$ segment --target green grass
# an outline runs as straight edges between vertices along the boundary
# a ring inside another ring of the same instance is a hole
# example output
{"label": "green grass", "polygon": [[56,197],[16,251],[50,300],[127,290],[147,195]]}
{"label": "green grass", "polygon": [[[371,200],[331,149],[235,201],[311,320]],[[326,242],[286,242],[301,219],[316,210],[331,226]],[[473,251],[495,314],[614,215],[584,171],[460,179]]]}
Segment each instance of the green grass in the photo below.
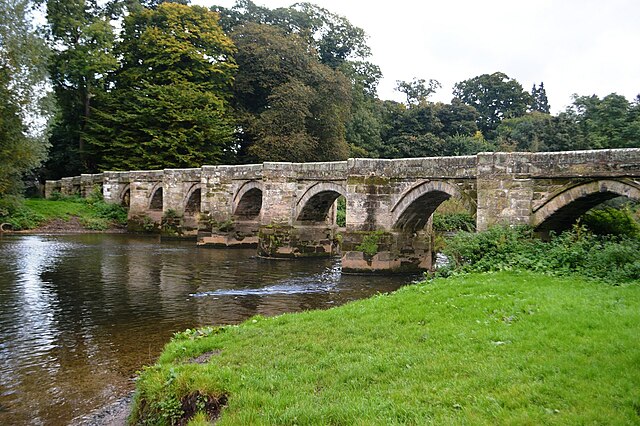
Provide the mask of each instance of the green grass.
{"label": "green grass", "polygon": [[[313,311],[270,318],[256,317],[238,326],[181,332],[167,345],[157,364],[144,370],[137,384],[136,403],[131,419],[135,422],[161,424],[176,420],[182,412],[180,403],[185,395],[225,395],[229,400],[218,421],[220,425],[277,424],[474,424],[639,424],[640,418],[640,287],[637,283],[615,286],[574,277],[560,278],[527,272],[502,272],[490,274],[470,274],[409,286],[389,295],[381,295],[325,311]],[[214,353],[206,364],[196,364],[189,360],[210,350]],[[196,424],[204,422],[200,413]]]}
{"label": "green grass", "polygon": [[121,226],[126,225],[127,213],[126,209],[118,205],[108,204],[101,199],[94,197],[87,198],[68,198],[61,200],[31,199],[25,199],[6,217],[2,218],[2,221],[10,223],[14,230],[34,229],[50,221],[57,219],[67,221],[76,216],[85,228],[93,230],[105,230],[114,225]]}

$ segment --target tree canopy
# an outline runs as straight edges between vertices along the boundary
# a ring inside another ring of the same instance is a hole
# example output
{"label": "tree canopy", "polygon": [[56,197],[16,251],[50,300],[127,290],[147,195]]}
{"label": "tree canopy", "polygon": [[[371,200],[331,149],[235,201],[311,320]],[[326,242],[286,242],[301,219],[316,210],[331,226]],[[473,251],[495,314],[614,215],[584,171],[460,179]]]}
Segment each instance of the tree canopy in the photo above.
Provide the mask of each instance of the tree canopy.
{"label": "tree canopy", "polygon": [[484,74],[455,84],[453,92],[454,96],[462,102],[475,108],[479,114],[477,123],[480,130],[486,138],[492,139],[495,135],[495,130],[503,119],[523,116],[530,109],[533,100],[531,94],[525,91],[517,81],[500,72],[496,72],[492,74]]}
{"label": "tree canopy", "polygon": [[[322,161],[358,157],[410,157],[472,154],[492,150],[547,151],[640,146],[640,97],[630,101],[615,93],[603,97],[575,95],[573,104],[560,114],[551,114],[544,82],[534,83],[528,93],[518,81],[501,72],[478,75],[455,84],[451,103],[432,102],[429,97],[441,87],[437,80],[417,77],[410,81],[397,81],[396,89],[406,97],[404,103],[379,99],[377,91],[382,69],[368,60],[371,53],[365,32],[344,17],[307,2],[273,9],[240,0],[231,8],[190,6],[188,0],[0,0],[0,194],[17,191],[21,176],[38,165],[50,144],[47,161],[38,178],[56,178],[105,170],[144,169],[272,161]],[[44,138],[48,115],[40,107],[48,86],[54,91],[55,113]],[[30,11],[37,4],[46,10],[47,24],[42,32],[32,25]]]}
{"label": "tree canopy", "polygon": [[36,121],[40,118],[48,114],[41,103],[46,95],[45,87],[46,65],[46,49],[43,41],[38,36],[31,23],[32,4],[25,0],[0,0],[0,196],[19,193],[22,187],[21,178],[27,172],[38,166],[44,158],[47,146],[43,126]]}
{"label": "tree canopy", "polygon": [[233,149],[233,128],[229,105],[232,83],[237,67],[233,58],[235,48],[230,38],[225,35],[218,23],[218,15],[204,8],[165,2],[152,9],[144,9],[126,16],[122,38],[116,50],[120,59],[118,68],[109,79],[109,88],[97,98],[98,102],[93,108],[86,135],[96,155],[99,169],[139,169],[173,167],[194,167],[204,164],[217,164],[226,160]]}
{"label": "tree canopy", "polygon": [[238,134],[241,146],[240,152],[250,161],[317,161],[343,159],[348,156],[348,148],[345,139],[345,124],[349,113],[350,99],[350,83],[343,74],[321,63],[308,49],[306,42],[295,34],[287,34],[278,27],[250,22],[233,28],[232,37],[238,49],[237,58],[239,69],[235,84],[235,100],[240,130]]}

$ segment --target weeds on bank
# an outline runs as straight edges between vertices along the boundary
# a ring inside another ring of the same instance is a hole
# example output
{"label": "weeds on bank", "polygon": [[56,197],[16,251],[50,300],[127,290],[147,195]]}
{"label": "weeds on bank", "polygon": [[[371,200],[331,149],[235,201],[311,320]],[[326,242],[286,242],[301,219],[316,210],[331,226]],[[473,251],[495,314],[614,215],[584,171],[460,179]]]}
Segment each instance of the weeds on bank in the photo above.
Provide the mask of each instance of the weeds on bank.
{"label": "weeds on bank", "polygon": [[598,235],[588,231],[586,227],[578,224],[571,230],[558,235],[551,234],[549,241],[543,241],[535,235],[531,228],[521,227],[496,226],[484,232],[475,233],[461,232],[447,240],[442,250],[453,262],[447,267],[440,269],[438,275],[445,276],[461,272],[488,272],[506,270],[529,270],[554,275],[566,275],[577,274],[587,277],[600,279],[613,283],[619,283],[640,280],[640,239],[634,236]]}

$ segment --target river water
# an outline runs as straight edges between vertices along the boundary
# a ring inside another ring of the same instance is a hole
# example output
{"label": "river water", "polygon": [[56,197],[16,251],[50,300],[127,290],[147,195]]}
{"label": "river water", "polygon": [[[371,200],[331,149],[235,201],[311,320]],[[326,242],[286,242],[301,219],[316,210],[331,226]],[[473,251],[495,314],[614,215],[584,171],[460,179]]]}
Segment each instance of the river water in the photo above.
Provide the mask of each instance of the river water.
{"label": "river water", "polygon": [[256,314],[268,316],[289,312],[331,307],[382,292],[394,290],[416,277],[381,277],[342,275],[337,259],[281,261],[256,258],[254,250],[197,248],[193,241],[170,241],[125,235],[85,234],[60,236],[39,236],[35,235],[0,237],[0,425],[63,425],[125,395],[133,389],[136,371],[144,365],[153,363],[174,332],[202,325],[238,323]]}

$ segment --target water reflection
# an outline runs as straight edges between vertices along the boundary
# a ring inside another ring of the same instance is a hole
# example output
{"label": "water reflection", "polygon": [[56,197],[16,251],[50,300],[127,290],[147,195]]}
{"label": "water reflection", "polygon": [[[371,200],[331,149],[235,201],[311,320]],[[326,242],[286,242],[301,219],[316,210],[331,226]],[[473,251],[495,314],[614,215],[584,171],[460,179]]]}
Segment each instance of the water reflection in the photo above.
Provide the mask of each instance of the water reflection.
{"label": "water reflection", "polygon": [[336,260],[270,261],[256,258],[253,250],[215,250],[195,247],[192,242],[161,242],[157,239],[116,235],[79,235],[75,236],[28,236],[0,238],[0,351],[0,424],[66,424],[72,419],[114,400],[133,387],[131,379],[142,365],[151,363],[174,332],[190,327],[212,324],[236,323],[256,314],[273,315],[286,312],[328,307],[371,295],[379,291],[390,291],[407,282],[408,278],[342,276]]}

